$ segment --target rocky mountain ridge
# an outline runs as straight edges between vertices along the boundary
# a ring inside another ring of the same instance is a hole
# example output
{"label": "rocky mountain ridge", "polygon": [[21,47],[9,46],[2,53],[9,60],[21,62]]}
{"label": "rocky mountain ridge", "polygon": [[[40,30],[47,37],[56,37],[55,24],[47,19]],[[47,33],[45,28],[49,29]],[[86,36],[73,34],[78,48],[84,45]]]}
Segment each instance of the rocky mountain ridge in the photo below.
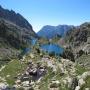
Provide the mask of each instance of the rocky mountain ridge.
{"label": "rocky mountain ridge", "polygon": [[[76,52],[78,52],[80,50],[84,50],[84,51],[89,53],[90,51],[89,47],[90,41],[90,23],[88,22],[81,24],[80,26],[76,27],[72,30],[67,32],[66,36],[65,37],[65,42],[75,50],[76,47]],[[88,51],[87,49],[88,47]]]}
{"label": "rocky mountain ridge", "polygon": [[1,57],[0,59],[5,56],[7,57],[11,56],[16,53],[18,53],[17,50],[19,50],[28,46],[29,45],[30,47],[30,41],[32,37],[37,37],[36,33],[34,32],[32,27],[30,23],[29,25],[29,23],[24,17],[19,14],[16,13],[12,10],[10,11],[6,9],[3,9],[0,5],[0,57]]}
{"label": "rocky mountain ridge", "polygon": [[6,20],[10,21],[15,24],[23,28],[25,28],[29,30],[32,30],[32,27],[30,23],[20,14],[15,12],[16,11],[11,10],[11,11],[7,9],[5,9],[0,6],[0,18],[2,18]]}
{"label": "rocky mountain ridge", "polygon": [[44,26],[38,33],[37,32],[38,36],[43,37],[48,39],[53,38],[56,36],[60,36],[61,37],[65,36],[66,32],[72,29],[73,28],[75,27],[71,25],[63,25],[53,26],[48,25]]}

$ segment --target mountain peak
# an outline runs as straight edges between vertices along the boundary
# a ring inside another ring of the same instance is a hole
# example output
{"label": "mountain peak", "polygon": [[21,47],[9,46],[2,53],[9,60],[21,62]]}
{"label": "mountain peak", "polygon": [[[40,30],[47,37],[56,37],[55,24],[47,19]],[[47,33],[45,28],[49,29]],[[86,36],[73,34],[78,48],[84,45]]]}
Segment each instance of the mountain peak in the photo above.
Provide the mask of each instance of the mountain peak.
{"label": "mountain peak", "polygon": [[[44,26],[38,33],[37,32],[38,36],[50,39],[51,38],[55,37],[57,35],[64,36],[67,31],[72,29],[74,26],[70,25],[61,25],[55,26],[48,25]],[[48,32],[48,33],[47,34],[47,32]]]}
{"label": "mountain peak", "polygon": [[8,10],[1,7],[3,6],[0,6],[0,18],[2,18],[11,22],[12,22],[17,25],[23,28],[25,28],[29,30],[33,29],[32,28],[31,24],[20,14],[15,12],[16,11],[10,10]]}

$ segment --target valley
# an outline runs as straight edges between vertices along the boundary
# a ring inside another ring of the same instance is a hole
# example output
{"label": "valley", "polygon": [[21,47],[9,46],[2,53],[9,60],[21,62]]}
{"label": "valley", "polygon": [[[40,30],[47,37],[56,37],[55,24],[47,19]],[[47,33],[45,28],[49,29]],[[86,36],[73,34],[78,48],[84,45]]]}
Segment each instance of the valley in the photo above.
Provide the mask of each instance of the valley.
{"label": "valley", "polygon": [[0,8],[0,90],[90,90],[90,23],[88,22],[84,23],[79,26],[65,25],[60,25],[55,27],[53,26],[48,26],[50,25],[45,26],[37,33],[35,33],[33,29],[31,24],[22,16],[20,14],[16,13],[12,10],[10,11],[1,7]]}

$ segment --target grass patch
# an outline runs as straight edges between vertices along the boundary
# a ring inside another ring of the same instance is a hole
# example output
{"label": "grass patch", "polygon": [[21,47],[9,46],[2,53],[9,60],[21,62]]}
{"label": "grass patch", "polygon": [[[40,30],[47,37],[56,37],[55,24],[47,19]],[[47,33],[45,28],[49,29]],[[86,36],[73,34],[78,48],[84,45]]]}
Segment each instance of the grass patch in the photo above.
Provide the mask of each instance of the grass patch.
{"label": "grass patch", "polygon": [[88,71],[86,68],[79,65],[77,65],[76,68],[76,74],[81,75],[85,72]]}
{"label": "grass patch", "polygon": [[40,90],[48,90],[48,86],[50,82],[50,81],[54,76],[56,74],[53,73],[51,68],[48,68],[48,72],[43,79],[40,84]]}
{"label": "grass patch", "polygon": [[85,90],[85,88],[90,88],[90,76],[88,76],[85,81],[86,83],[86,84],[82,86],[80,90]]}
{"label": "grass patch", "polygon": [[[84,64],[85,65],[85,68],[90,68],[90,54],[89,55],[83,55],[79,57],[78,59],[76,60],[78,64]],[[85,64],[86,64],[86,65]]]}
{"label": "grass patch", "polygon": [[[58,70],[57,73],[54,73],[52,69],[50,68],[48,68],[48,72],[45,76],[43,80],[41,82],[40,86],[40,90],[49,90],[48,87],[48,86],[52,80],[52,79],[57,80],[59,80],[60,82],[61,78],[65,77],[64,76],[60,76],[60,74]],[[61,89],[61,85],[60,88],[59,86],[60,90],[64,90],[65,89]]]}
{"label": "grass patch", "polygon": [[[16,77],[18,73],[22,73],[25,68],[26,68],[26,64],[24,63],[22,63],[18,60],[12,60],[12,61],[8,63],[4,69],[0,72],[0,76],[6,79],[7,83],[11,85],[13,85],[15,81],[15,77]],[[10,75],[8,78],[7,75]]]}

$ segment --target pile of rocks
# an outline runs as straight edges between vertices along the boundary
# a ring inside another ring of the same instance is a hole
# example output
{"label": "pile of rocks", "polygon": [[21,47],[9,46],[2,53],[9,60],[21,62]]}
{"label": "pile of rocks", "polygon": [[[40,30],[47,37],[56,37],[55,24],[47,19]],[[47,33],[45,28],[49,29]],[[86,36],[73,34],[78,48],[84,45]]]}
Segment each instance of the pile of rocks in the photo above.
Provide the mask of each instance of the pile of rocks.
{"label": "pile of rocks", "polygon": [[75,63],[74,63],[71,61],[67,59],[61,59],[61,60],[60,64],[58,64],[60,71],[61,75],[66,74],[66,75],[70,75],[71,73],[71,76],[75,76],[75,70],[76,72],[75,67]]}
{"label": "pile of rocks", "polygon": [[40,78],[41,78],[45,75],[46,71],[46,68],[45,67],[41,65],[39,67],[38,63],[36,64],[35,64],[31,62],[29,62],[28,65],[27,69],[25,70],[24,74],[23,74],[19,77],[18,78],[16,82],[14,83],[16,83],[15,87],[21,87],[21,86],[25,88],[30,88],[35,86],[35,82],[37,81],[38,83],[38,79],[40,83]]}
{"label": "pile of rocks", "polygon": [[[75,77],[71,77],[69,76],[64,78],[62,81],[63,84],[68,86],[68,88],[70,88],[72,90],[80,90],[81,87],[86,84],[85,80],[89,75],[90,77],[90,71],[86,72],[85,72],[80,76]],[[90,90],[90,88],[86,87],[88,88],[84,90]]]}
{"label": "pile of rocks", "polygon": [[42,62],[45,63],[46,63],[47,67],[48,67],[52,68],[53,72],[56,72],[57,70],[57,66],[53,58],[52,60],[50,57],[44,57],[43,59],[42,57]]}
{"label": "pile of rocks", "polygon": [[[85,86],[86,81],[85,83],[85,79],[89,76],[90,76],[90,71],[85,72],[81,75],[80,76],[76,76],[76,72],[74,71],[76,71],[75,67],[75,63],[72,62],[72,61],[64,59],[61,59],[61,63],[59,64],[59,68],[61,68],[61,73],[67,74],[66,75],[66,77],[64,78],[62,78],[62,82],[63,84],[69,86],[67,87],[72,89],[70,90],[80,90],[80,89],[84,84]],[[87,88],[87,90],[88,90],[88,89]]]}

